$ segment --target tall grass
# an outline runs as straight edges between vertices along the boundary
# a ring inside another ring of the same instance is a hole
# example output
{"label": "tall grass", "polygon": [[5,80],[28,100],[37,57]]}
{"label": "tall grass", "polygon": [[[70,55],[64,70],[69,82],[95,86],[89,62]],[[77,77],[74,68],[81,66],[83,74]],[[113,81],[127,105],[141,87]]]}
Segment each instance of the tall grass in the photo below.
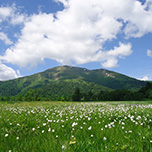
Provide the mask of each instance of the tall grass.
{"label": "tall grass", "polygon": [[34,102],[30,103],[24,102],[25,103],[7,104],[0,104],[0,152],[53,152],[51,151],[58,152],[62,151],[67,152],[91,152],[95,151],[100,152],[104,151],[108,152],[115,151],[120,152],[124,151],[143,152],[148,152],[152,151],[152,104],[133,103],[134,104],[126,103],[113,103],[115,102],[107,103],[66,103],[58,102],[54,103],[44,102]]}

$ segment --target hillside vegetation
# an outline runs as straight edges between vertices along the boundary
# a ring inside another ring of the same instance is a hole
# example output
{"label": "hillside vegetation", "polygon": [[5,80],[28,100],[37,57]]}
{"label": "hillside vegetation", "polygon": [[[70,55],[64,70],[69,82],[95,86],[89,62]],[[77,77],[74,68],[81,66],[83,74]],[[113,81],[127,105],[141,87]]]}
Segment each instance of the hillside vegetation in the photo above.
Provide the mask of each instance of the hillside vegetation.
{"label": "hillside vegetation", "polygon": [[85,102],[87,103],[53,102],[21,102],[23,103],[8,104],[4,104],[0,103],[0,152],[30,152],[28,151],[36,152],[103,152],[152,152],[152,106],[149,102],[142,102],[139,104],[135,102],[129,104],[125,102],[117,104],[116,102],[111,103],[107,102],[91,103]]}
{"label": "hillside vegetation", "polygon": [[137,91],[143,87],[145,86],[146,82],[135,79],[115,72],[109,71],[104,69],[90,70],[83,68],[74,67],[66,66],[60,66],[58,67],[52,68],[40,73],[12,80],[1,82],[0,83],[0,96],[2,97],[6,97],[8,98],[13,96],[18,98],[21,99],[21,97],[26,96],[27,92],[28,94],[31,89],[36,95],[38,100],[38,96],[42,99],[55,100],[59,100],[62,98],[71,98],[76,88],[79,88],[82,93],[85,93],[90,91],[94,94],[98,94],[102,91],[112,91],[120,89],[133,91]]}

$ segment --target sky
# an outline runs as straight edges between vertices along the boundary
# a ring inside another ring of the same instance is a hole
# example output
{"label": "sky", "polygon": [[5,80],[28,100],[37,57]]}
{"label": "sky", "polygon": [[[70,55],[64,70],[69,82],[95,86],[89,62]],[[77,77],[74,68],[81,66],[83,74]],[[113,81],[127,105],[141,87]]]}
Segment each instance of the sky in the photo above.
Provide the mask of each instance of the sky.
{"label": "sky", "polygon": [[98,69],[102,68],[121,73],[134,78],[142,80],[152,80],[152,0],[95,0],[17,0],[0,0],[0,81],[8,80],[25,76],[44,71],[50,68],[63,65],[68,65],[82,67],[90,69]]}

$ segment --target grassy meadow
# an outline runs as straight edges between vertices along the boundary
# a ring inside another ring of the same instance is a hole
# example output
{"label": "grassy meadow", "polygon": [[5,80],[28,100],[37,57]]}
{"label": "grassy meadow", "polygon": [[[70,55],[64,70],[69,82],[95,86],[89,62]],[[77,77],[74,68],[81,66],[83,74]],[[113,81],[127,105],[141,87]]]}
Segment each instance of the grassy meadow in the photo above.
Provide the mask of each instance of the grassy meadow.
{"label": "grassy meadow", "polygon": [[152,152],[152,102],[97,102],[93,103],[87,102],[83,103],[55,102],[21,102],[12,104],[6,103],[0,103],[0,152],[95,152],[114,152],[112,151],[121,152]]}

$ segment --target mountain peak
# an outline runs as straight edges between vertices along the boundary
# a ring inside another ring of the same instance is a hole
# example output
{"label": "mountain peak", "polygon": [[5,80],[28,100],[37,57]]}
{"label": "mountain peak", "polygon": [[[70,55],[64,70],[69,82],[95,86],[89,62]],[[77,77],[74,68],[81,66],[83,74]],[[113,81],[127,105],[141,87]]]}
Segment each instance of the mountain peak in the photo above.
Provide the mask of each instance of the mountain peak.
{"label": "mountain peak", "polygon": [[67,95],[71,95],[76,87],[80,88],[81,90],[85,92],[90,90],[96,93],[100,92],[101,90],[105,91],[119,89],[137,90],[144,86],[147,83],[115,72],[104,69],[89,70],[85,68],[70,66],[64,65],[66,66],[60,66],[49,69],[43,72],[39,73],[29,76],[3,82],[0,82],[0,96],[10,96],[14,95],[23,94],[29,90],[29,89],[40,90],[45,90],[44,95],[45,93],[45,96],[47,91],[47,96],[54,94]]}

